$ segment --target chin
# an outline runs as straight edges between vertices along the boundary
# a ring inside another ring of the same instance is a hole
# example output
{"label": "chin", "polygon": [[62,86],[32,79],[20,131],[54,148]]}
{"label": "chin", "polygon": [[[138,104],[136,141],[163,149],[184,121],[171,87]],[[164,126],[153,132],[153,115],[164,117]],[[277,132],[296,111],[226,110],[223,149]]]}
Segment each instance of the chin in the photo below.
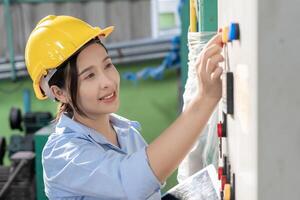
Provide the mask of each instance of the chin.
{"label": "chin", "polygon": [[119,104],[115,105],[114,105],[108,108],[108,106],[106,110],[105,108],[102,112],[108,114],[114,113],[118,111],[119,109]]}

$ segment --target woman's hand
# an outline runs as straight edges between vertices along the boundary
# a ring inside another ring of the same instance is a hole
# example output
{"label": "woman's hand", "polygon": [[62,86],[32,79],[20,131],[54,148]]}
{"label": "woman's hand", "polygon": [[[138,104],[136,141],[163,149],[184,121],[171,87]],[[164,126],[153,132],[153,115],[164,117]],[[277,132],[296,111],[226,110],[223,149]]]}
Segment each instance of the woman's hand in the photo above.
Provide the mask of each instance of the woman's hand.
{"label": "woman's hand", "polygon": [[224,61],[224,57],[221,55],[222,47],[222,41],[221,34],[217,34],[207,43],[201,52],[196,62],[196,67],[199,84],[199,92],[198,97],[201,99],[205,99],[216,103],[220,100],[222,93],[222,83],[220,78],[222,74],[223,70],[219,65],[220,63]]}
{"label": "woman's hand", "polygon": [[190,150],[202,131],[215,107],[221,97],[222,90],[220,77],[223,70],[219,65],[224,59],[221,54],[222,46],[221,35],[218,34],[209,41],[199,56],[196,66],[197,74],[199,82],[199,94],[187,107],[173,123],[155,140],[147,146],[147,154],[151,168],[158,179],[163,183],[169,175],[175,170]]}

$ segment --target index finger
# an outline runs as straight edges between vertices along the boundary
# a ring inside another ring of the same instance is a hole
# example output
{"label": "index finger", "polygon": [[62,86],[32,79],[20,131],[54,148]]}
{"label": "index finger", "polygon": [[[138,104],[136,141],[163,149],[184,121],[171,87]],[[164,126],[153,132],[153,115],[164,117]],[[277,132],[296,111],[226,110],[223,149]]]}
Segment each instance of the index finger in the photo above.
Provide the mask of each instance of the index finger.
{"label": "index finger", "polygon": [[218,33],[210,39],[205,46],[208,47],[214,44],[219,45],[221,47],[223,46],[222,39],[222,34],[220,33]]}

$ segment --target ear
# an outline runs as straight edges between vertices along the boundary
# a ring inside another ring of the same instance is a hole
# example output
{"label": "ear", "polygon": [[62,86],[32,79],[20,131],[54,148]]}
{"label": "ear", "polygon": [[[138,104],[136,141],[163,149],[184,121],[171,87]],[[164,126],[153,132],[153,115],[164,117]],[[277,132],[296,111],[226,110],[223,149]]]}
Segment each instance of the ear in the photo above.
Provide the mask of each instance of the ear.
{"label": "ear", "polygon": [[58,101],[62,102],[63,103],[68,103],[68,99],[67,92],[63,89],[60,88],[55,85],[52,85],[50,88],[50,89],[52,93]]}

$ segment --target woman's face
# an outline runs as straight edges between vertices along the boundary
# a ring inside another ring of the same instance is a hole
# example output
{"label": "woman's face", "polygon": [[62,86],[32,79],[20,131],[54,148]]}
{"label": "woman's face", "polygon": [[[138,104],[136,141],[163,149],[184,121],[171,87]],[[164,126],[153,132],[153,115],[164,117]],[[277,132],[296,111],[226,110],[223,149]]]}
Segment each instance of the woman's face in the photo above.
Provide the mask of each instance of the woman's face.
{"label": "woman's face", "polygon": [[118,72],[112,62],[105,49],[100,45],[95,43],[88,46],[80,52],[77,58],[78,86],[78,105],[82,111],[90,117],[96,118],[104,114],[112,113],[117,111],[119,107],[119,91],[120,77]]}

